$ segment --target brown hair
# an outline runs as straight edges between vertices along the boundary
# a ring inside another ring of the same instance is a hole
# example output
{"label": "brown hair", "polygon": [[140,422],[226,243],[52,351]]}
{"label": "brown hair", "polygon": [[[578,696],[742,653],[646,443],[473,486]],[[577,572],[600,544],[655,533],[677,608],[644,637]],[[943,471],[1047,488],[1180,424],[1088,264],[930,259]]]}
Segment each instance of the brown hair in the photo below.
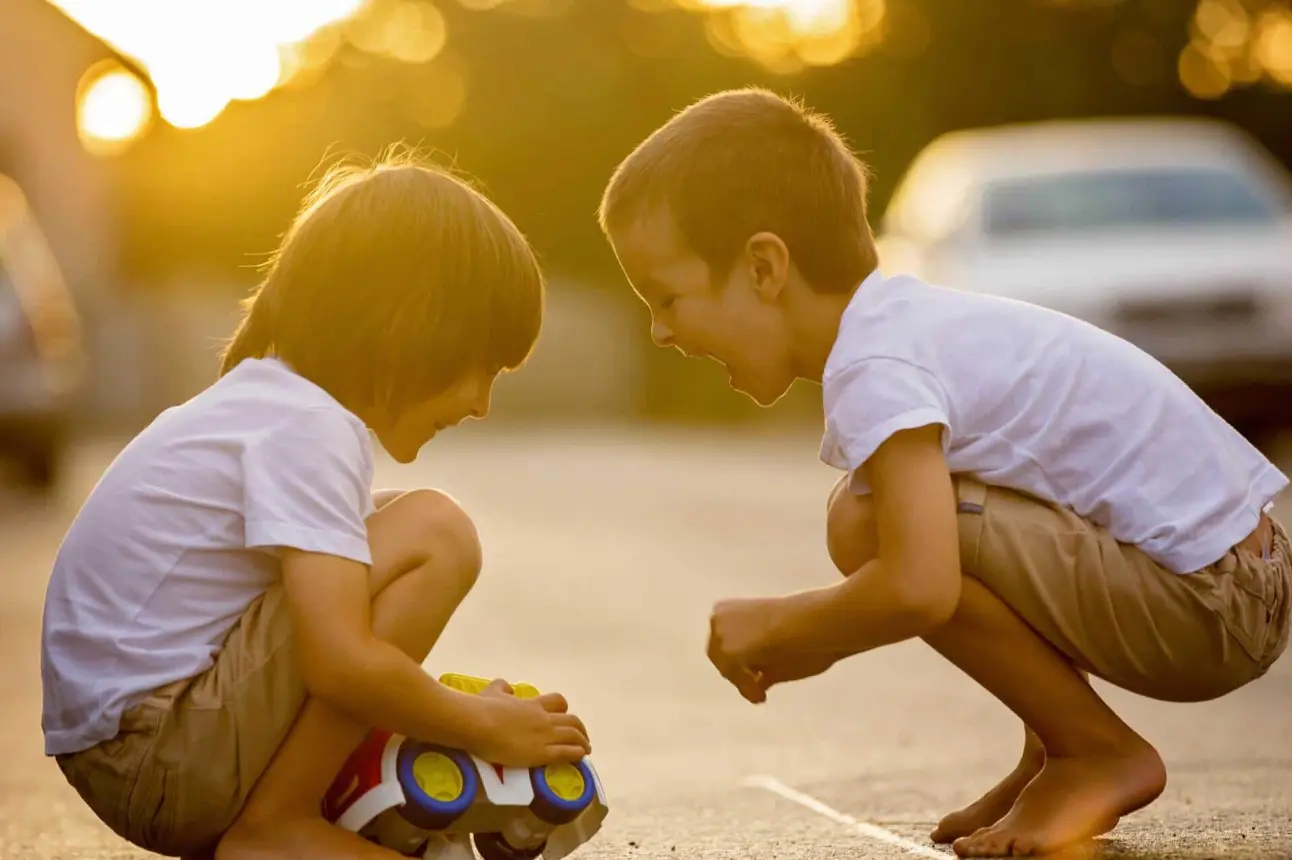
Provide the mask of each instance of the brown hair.
{"label": "brown hair", "polygon": [[438,394],[472,371],[496,372],[518,368],[531,352],[541,327],[544,281],[531,246],[507,216],[465,181],[408,153],[390,152],[371,166],[339,165],[328,172],[309,195],[268,264],[262,282],[244,304],[245,314],[221,359],[220,376],[245,359],[276,355],[350,409],[375,406],[397,410]]}
{"label": "brown hair", "polygon": [[716,93],[692,104],[650,135],[616,169],[603,196],[598,218],[604,233],[628,226],[651,206],[666,205],[685,244],[715,270],[725,273],[749,237],[762,230],[774,233],[786,243],[794,263],[813,288],[822,292],[845,292],[854,288],[877,267],[877,254],[867,214],[868,171],[825,116],[762,88],[747,88]]}

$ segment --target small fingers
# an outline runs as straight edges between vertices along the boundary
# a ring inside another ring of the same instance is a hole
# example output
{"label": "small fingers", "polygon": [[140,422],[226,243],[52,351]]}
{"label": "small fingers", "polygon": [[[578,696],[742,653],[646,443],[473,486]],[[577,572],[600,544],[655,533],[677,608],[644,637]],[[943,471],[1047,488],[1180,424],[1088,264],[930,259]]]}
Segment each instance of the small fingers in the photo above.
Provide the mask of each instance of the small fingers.
{"label": "small fingers", "polygon": [[735,686],[742,696],[752,703],[758,704],[766,700],[766,688],[763,682],[763,674],[759,672],[753,672],[746,668],[740,667],[733,673],[734,677],[728,677],[729,681]]}
{"label": "small fingers", "polygon": [[563,746],[577,746],[584,751],[584,754],[590,753],[591,745],[585,733],[576,728],[565,726],[557,726],[553,733],[555,744]]}
{"label": "small fingers", "polygon": [[581,719],[575,715],[567,713],[562,713],[553,716],[552,718],[554,725],[572,727],[583,733],[585,737],[589,736],[587,730]]}
{"label": "small fingers", "polygon": [[547,711],[551,713],[564,713],[568,711],[568,703],[564,697],[558,693],[546,693],[539,696],[537,700],[542,707]]}
{"label": "small fingers", "polygon": [[587,756],[587,751],[582,745],[555,745],[547,748],[547,764],[578,762]]}

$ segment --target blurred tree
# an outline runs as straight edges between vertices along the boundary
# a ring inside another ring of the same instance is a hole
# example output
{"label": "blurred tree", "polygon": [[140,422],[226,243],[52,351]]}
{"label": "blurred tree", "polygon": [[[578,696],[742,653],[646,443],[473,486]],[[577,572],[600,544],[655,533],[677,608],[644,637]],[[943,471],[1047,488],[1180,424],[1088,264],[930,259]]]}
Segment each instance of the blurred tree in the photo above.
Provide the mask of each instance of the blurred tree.
{"label": "blurred tree", "polygon": [[[371,21],[327,25],[291,51],[304,72],[258,101],[232,103],[209,125],[189,131],[162,127],[118,160],[128,188],[126,258],[130,276],[139,284],[192,283],[194,272],[243,273],[247,282],[286,224],[306,182],[326,153],[374,153],[395,140],[419,143],[476,177],[532,238],[551,271],[626,292],[593,217],[603,185],[617,161],[673,112],[708,92],[757,83],[802,96],[829,114],[873,167],[872,210],[877,220],[908,161],[937,134],[966,126],[1071,116],[1158,113],[1214,115],[1242,125],[1292,164],[1292,9],[1285,0],[868,0],[845,41],[792,50],[774,39],[788,24],[740,23],[738,9],[694,14],[695,0],[440,0],[417,0],[420,42]],[[646,386],[648,402],[711,400],[723,413],[751,414],[714,376],[674,375],[675,359],[657,349],[652,360],[667,371]],[[406,2],[373,4],[407,16]],[[740,36],[771,41],[745,51]],[[827,13],[831,0],[812,0]]]}
{"label": "blurred tree", "polygon": [[[1292,118],[1285,86],[1292,87],[1292,12],[1286,0],[953,0],[865,0],[845,42],[804,51],[830,62],[812,66],[775,41],[776,25],[740,26],[739,9],[697,15],[679,7],[700,5],[700,0],[458,0],[436,6],[382,1],[371,7],[416,23],[414,31],[364,19],[321,29],[296,52],[326,57],[322,69],[257,101],[233,103],[211,123],[194,131],[162,128],[121,160],[130,188],[128,262],[134,279],[147,283],[205,266],[222,271],[272,247],[306,181],[326,153],[372,153],[396,139],[423,143],[479,178],[532,236],[550,265],[580,276],[603,279],[613,263],[596,234],[593,213],[601,187],[618,159],[672,112],[703,94],[734,85],[763,84],[803,96],[829,114],[875,167],[874,209],[878,215],[906,163],[932,136],[970,125],[1077,115],[1140,113],[1207,113],[1237,121],[1292,162]],[[769,41],[749,58],[740,51],[740,34]],[[812,0],[822,16],[848,0]]]}

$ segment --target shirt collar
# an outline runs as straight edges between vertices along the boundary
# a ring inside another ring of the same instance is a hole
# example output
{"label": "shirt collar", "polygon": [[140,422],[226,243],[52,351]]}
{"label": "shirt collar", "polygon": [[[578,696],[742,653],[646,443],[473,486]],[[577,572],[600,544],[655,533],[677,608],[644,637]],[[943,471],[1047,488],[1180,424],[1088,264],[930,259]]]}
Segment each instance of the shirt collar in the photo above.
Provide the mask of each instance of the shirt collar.
{"label": "shirt collar", "polygon": [[841,317],[838,335],[828,355],[823,376],[830,377],[835,364],[839,361],[844,360],[842,343],[847,340],[850,321],[862,314],[877,301],[879,290],[888,279],[877,266],[861,283],[853,293]]}

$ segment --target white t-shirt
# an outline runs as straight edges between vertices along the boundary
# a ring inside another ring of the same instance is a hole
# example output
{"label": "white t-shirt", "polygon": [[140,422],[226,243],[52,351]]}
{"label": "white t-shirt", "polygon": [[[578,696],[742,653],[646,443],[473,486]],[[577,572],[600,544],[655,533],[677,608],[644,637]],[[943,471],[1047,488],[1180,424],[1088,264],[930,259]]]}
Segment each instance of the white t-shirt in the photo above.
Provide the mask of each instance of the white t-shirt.
{"label": "white t-shirt", "polygon": [[287,546],[371,563],[365,520],[372,511],[373,448],[365,425],[324,391],[275,359],[246,360],[190,401],[164,412],[117,456],[88,497],[59,549],[47,592],[42,636],[43,725],[47,755],[79,751],[117,735],[121,713],[137,698],[167,683],[193,676],[211,667],[225,637],[251,602],[281,576],[275,548]]}
{"label": "white t-shirt", "polygon": [[885,277],[877,271],[865,280],[848,305],[822,378],[826,425],[820,457],[827,464],[853,474],[852,489],[862,495],[870,490],[856,471],[895,431],[941,423],[944,448],[951,472],[973,475],[984,483],[1023,491],[1067,507],[1177,573],[1193,572],[1216,561],[1257,527],[1261,510],[1288,485],[1288,479],[1162,364],[1125,340],[1069,316],[1023,302],[937,287],[908,276]]}

